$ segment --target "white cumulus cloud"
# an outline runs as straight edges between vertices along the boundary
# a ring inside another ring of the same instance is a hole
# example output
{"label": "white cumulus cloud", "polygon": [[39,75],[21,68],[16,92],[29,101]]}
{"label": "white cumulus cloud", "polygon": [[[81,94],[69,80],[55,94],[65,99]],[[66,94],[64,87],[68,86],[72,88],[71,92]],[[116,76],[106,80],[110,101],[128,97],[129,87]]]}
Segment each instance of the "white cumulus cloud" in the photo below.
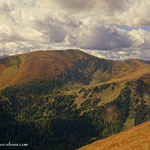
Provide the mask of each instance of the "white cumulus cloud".
{"label": "white cumulus cloud", "polygon": [[[100,57],[111,59],[125,59],[133,57],[134,58],[149,59],[150,55],[149,48],[150,50],[150,32],[146,30],[142,29],[142,27],[150,26],[150,21],[149,17],[150,9],[150,0],[78,0],[21,0],[6,0],[8,1],[0,0],[0,55],[11,55],[35,50],[59,49],[64,49],[70,47],[82,49],[87,52]],[[118,27],[121,25],[125,25],[132,29],[130,31]],[[132,27],[138,27],[133,29]]]}

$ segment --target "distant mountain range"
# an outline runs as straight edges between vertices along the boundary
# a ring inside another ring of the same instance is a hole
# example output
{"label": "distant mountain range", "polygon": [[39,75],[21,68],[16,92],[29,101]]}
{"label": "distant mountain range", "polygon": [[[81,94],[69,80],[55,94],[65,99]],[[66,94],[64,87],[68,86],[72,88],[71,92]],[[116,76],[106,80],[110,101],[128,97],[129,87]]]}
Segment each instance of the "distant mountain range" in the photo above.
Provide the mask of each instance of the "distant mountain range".
{"label": "distant mountain range", "polygon": [[30,145],[30,149],[35,150],[41,149],[46,150],[71,150],[79,148],[94,141],[101,139],[122,131],[129,129],[150,119],[150,65],[148,61],[146,61],[135,59],[130,59],[123,62],[101,59],[87,54],[78,50],[69,50],[63,51],[42,51],[34,52],[3,58],[0,59],[0,127],[1,131],[0,138],[3,142],[7,141],[20,142],[24,141]]}

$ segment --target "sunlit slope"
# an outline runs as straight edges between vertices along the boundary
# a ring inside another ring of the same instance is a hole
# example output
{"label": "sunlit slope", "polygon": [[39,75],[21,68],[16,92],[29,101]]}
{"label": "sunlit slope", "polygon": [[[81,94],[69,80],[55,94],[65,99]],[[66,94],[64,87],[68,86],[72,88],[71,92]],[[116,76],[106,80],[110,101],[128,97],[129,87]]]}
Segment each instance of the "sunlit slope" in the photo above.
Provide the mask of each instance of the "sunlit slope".
{"label": "sunlit slope", "polygon": [[[4,141],[16,139],[14,142],[18,142],[18,139],[22,141],[26,141],[24,138],[28,137],[27,142],[30,145],[36,145],[37,149],[47,148],[52,150],[60,148],[66,150],[77,149],[92,142],[99,140],[131,128],[144,122],[150,120],[150,81],[149,64],[143,61],[133,59],[123,62],[100,59],[77,50],[70,50],[66,51],[42,51],[29,53],[0,59],[0,81],[2,90],[0,92],[0,110],[1,128],[2,130],[1,137]],[[25,128],[32,130],[24,130],[26,133],[18,132]],[[38,145],[40,139],[42,139],[40,145]],[[17,137],[15,132],[19,133]],[[13,86],[7,86],[13,84]]]}
{"label": "sunlit slope", "polygon": [[[19,132],[18,138],[24,141],[23,137],[28,137],[28,132],[32,135],[28,138],[28,142],[31,146],[35,141],[36,137],[40,137],[45,146],[45,141],[47,142],[46,147],[52,150],[57,149],[58,146],[65,150],[76,149],[81,147],[87,144],[107,137],[131,128],[144,122],[150,120],[150,91],[149,76],[142,76],[140,79],[136,80],[111,83],[91,87],[91,86],[84,87],[68,90],[60,86],[61,82],[56,82],[56,85],[53,81],[45,80],[36,80],[20,85],[8,87],[0,91],[0,99],[1,123],[2,131],[1,137],[7,142],[8,136],[6,135],[10,135],[9,140],[13,139],[18,140],[15,135],[18,129],[22,130],[24,124],[28,126],[32,124],[32,128],[25,133]],[[39,150],[44,146],[41,143]],[[16,123],[14,125],[13,119]],[[34,129],[34,124],[36,125]]]}
{"label": "sunlit slope", "polygon": [[[103,59],[102,60],[89,55],[80,51],[76,50],[69,50],[67,51],[41,51],[29,53],[21,55],[13,56],[1,59],[0,60],[0,87],[3,88],[10,85],[20,83],[24,83],[34,79],[41,79],[46,78],[50,79],[55,78],[60,78],[75,82],[80,82],[84,84],[89,84],[92,79],[92,75],[95,71],[96,70],[101,69],[102,65],[104,67],[111,62]],[[103,79],[101,78],[101,76],[99,80]],[[98,65],[101,64],[101,66]]]}
{"label": "sunlit slope", "polygon": [[80,150],[149,150],[150,148],[150,122],[146,122],[146,123],[139,125],[133,128],[126,131],[112,136],[102,140],[98,141],[95,142],[91,144],[79,149]]}
{"label": "sunlit slope", "polygon": [[[150,65],[148,63],[141,60],[133,59],[129,59],[131,60],[127,60],[120,65],[121,66],[125,69],[123,72],[118,74],[114,79],[118,80],[122,80],[129,79],[129,80],[136,79],[148,73],[150,73]],[[115,61],[115,66],[118,65],[118,61],[117,64]],[[116,71],[118,70],[117,68]]]}
{"label": "sunlit slope", "polygon": [[63,80],[67,83],[68,82],[75,84],[90,85],[107,82],[119,82],[124,80],[128,80],[138,78],[149,73],[150,73],[150,66],[148,63],[138,60],[128,60],[124,62],[113,61],[109,60],[101,59],[87,54],[78,50],[71,50],[63,51],[43,51],[33,52],[25,54],[13,56],[5,58],[0,59],[0,88],[4,88],[10,85],[27,82],[36,79],[41,79],[45,78],[49,79],[58,78]]}
{"label": "sunlit slope", "polygon": [[65,58],[58,54],[54,52],[37,52],[35,53],[29,53],[27,54],[14,56],[5,58],[0,60],[0,86],[2,87],[6,87],[6,86],[18,83],[26,82],[35,79],[39,78],[37,79],[48,77],[56,76],[62,73],[65,73],[65,68],[69,68],[73,65],[65,59]]}

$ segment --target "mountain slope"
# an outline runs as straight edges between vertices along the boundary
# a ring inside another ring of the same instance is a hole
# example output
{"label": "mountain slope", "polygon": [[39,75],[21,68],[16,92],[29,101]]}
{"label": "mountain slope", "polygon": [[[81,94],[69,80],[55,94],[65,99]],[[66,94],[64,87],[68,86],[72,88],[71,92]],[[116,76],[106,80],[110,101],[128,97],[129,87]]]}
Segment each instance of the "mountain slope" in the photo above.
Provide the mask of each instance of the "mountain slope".
{"label": "mountain slope", "polygon": [[122,131],[129,129],[150,119],[150,65],[145,61],[133,59],[122,62],[100,59],[77,50],[69,50],[67,51],[42,51],[29,53],[0,59],[0,82],[1,86],[0,95],[0,126],[1,132],[0,136],[1,142],[10,141],[14,141],[16,143],[24,141],[30,145],[32,150],[37,150],[42,149],[47,150],[73,150],[100,139],[102,139]]}
{"label": "mountain slope", "polygon": [[140,79],[129,81],[124,81],[116,83],[110,83],[94,86],[80,87],[77,89],[68,90],[61,87],[59,82],[48,80],[34,80],[24,84],[11,86],[0,91],[0,127],[1,131],[0,138],[3,142],[10,140],[15,142],[20,141],[24,141],[30,145],[33,150],[43,149],[54,150],[73,150],[83,146],[96,140],[102,139],[104,138],[133,127],[150,119],[150,85],[147,81],[148,77],[147,76]]}
{"label": "mountain slope", "polygon": [[150,148],[150,122],[146,122],[146,123],[139,125],[131,129],[112,136],[102,140],[98,141],[95,142],[91,144],[79,149],[80,150],[128,150],[149,150]]}
{"label": "mountain slope", "polygon": [[78,50],[68,50],[66,51],[43,51],[33,52],[25,54],[13,56],[1,59],[0,60],[0,88],[4,88],[8,86],[20,83],[24,83],[30,81],[34,79],[41,79],[45,78],[50,79],[57,78],[61,78],[67,82],[86,85],[91,84],[95,84],[112,80],[116,81],[114,82],[130,79],[140,78],[139,77],[145,74],[150,73],[150,65],[146,64],[146,63],[139,60],[130,60],[123,62],[119,62],[102,59],[92,56]]}
{"label": "mountain slope", "polygon": [[[47,51],[41,52],[43,51],[29,53],[0,59],[0,87],[3,88],[7,86],[19,83],[24,83],[34,79],[50,78],[49,79],[62,77],[62,78],[77,82],[85,83],[84,84],[89,83],[91,79],[90,79],[89,75],[91,75],[93,70],[97,69],[91,67],[95,65],[96,60],[103,62],[108,62],[109,64],[109,61],[105,60],[101,60],[99,59],[82,52],[77,50],[75,51],[69,50],[67,51]],[[89,66],[91,66],[90,70],[86,69]],[[98,69],[102,69],[99,66]]]}

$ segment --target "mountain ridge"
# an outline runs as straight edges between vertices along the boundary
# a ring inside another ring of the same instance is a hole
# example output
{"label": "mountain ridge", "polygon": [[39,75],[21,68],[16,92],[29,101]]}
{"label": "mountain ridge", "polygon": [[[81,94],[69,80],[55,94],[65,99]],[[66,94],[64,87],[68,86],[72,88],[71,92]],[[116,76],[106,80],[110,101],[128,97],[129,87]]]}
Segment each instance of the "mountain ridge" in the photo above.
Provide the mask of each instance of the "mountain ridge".
{"label": "mountain ridge", "polygon": [[[64,78],[70,78],[70,80],[74,80],[76,82],[80,82],[81,79],[81,84],[87,84],[85,85],[99,83],[108,81],[112,79],[117,81],[118,80],[125,80],[125,78],[132,78],[139,77],[149,72],[149,65],[146,66],[145,62],[141,60],[132,59],[121,62],[103,59],[93,56],[78,50],[69,50],[63,51],[39,51],[13,56],[0,59],[0,88],[4,88],[8,86],[20,83],[24,83],[34,79],[53,78],[61,76]],[[141,71],[136,71],[139,69]]]}
{"label": "mountain ridge", "polygon": [[76,149],[88,144],[97,140],[102,139],[122,131],[129,129],[146,121],[150,120],[150,65],[141,60],[133,59],[126,62],[120,62],[100,59],[80,51],[70,50],[68,51],[58,51],[34,52],[0,59],[0,82],[1,86],[0,95],[0,126],[1,132],[0,137],[3,141],[1,142],[9,141],[20,142],[24,141],[30,145],[33,150],[45,149],[54,150],[65,150]]}

